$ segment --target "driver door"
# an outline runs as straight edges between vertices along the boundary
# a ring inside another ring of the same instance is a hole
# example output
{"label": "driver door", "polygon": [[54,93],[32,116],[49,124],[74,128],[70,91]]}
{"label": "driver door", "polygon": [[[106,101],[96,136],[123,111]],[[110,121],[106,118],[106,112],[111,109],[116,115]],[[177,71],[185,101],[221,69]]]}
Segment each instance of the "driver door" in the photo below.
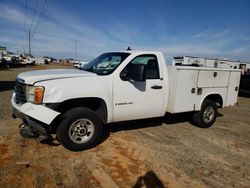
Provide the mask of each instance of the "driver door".
{"label": "driver door", "polygon": [[118,121],[138,119],[156,117],[164,115],[163,109],[164,91],[163,85],[163,81],[160,77],[158,62],[156,56],[152,54],[153,55],[141,55],[136,57],[122,70],[121,74],[122,76],[123,71],[129,71],[127,67],[131,67],[131,64],[135,65],[138,64],[144,64],[146,67],[146,81],[136,81],[132,79],[126,80],[122,80],[120,76],[114,79],[114,121]]}

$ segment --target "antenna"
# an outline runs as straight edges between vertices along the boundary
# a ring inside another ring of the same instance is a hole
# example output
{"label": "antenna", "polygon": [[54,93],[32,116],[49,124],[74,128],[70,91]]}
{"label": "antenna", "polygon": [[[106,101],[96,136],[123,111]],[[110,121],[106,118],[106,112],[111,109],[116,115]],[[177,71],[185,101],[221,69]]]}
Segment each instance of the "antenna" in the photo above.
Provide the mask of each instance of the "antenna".
{"label": "antenna", "polygon": [[130,45],[127,49],[127,51],[133,50],[130,48]]}

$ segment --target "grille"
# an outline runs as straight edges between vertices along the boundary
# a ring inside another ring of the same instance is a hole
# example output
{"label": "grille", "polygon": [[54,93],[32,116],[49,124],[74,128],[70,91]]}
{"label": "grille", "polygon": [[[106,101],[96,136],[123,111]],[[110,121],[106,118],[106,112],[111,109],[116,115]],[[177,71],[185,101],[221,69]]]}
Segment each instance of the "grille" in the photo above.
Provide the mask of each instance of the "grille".
{"label": "grille", "polygon": [[15,91],[16,97],[16,102],[19,103],[23,103],[27,102],[26,99],[25,88],[25,84],[20,83],[17,79],[16,81]]}

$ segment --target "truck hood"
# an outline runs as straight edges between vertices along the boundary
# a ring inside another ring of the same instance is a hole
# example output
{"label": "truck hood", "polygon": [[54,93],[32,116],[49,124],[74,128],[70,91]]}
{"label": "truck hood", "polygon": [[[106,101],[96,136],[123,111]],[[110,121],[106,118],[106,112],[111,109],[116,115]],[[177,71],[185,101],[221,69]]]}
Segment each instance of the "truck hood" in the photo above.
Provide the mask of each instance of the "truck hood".
{"label": "truck hood", "polygon": [[98,76],[94,73],[93,73],[81,70],[67,69],[52,69],[50,70],[42,70],[25,72],[18,75],[17,79],[21,82],[27,84],[33,84],[37,82],[49,80],[60,79],[66,78],[81,77],[87,77]]}

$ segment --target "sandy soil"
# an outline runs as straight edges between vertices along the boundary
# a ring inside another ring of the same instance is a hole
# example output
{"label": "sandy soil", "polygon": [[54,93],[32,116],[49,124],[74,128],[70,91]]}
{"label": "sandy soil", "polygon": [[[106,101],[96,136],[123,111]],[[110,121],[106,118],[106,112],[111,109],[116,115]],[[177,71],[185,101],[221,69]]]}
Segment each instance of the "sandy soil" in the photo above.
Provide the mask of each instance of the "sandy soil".
{"label": "sandy soil", "polygon": [[242,187],[250,187],[250,98],[239,97],[239,106],[219,110],[221,115],[210,129],[201,129],[189,124],[184,114],[177,115],[154,119],[112,124],[106,126],[105,138],[101,144],[90,150],[79,152],[71,152],[59,145],[50,145],[42,144],[36,139],[25,139],[20,136],[18,127],[21,121],[11,117],[12,111],[10,101],[13,90],[15,77],[18,73],[34,69],[57,68],[65,68],[65,66],[53,65],[32,67],[18,68],[7,70],[0,70],[0,187],[88,187],[150,187]]}

